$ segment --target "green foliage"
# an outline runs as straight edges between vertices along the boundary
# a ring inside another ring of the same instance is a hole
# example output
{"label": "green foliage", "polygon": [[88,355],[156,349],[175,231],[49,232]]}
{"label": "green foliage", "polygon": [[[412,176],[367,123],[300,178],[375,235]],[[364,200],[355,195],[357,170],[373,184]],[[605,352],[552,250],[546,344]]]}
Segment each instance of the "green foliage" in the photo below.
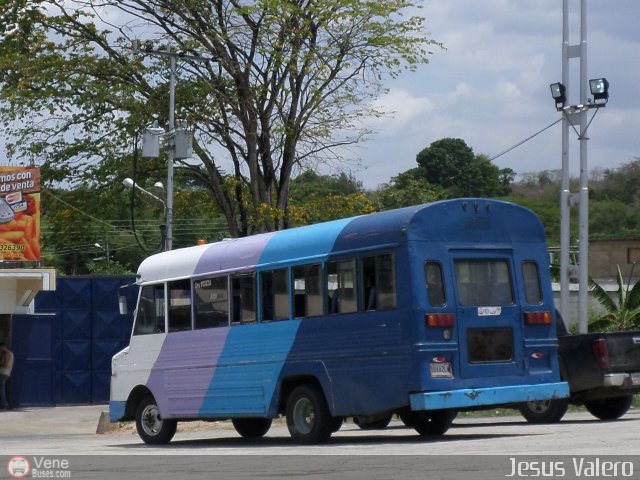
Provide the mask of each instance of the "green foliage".
{"label": "green foliage", "polygon": [[[420,3],[412,0],[328,0],[309,2],[254,0],[249,2],[140,0],[105,2],[94,0],[15,0],[0,2],[0,119],[12,161],[39,164],[48,187],[71,186],[94,183],[109,184],[109,171],[128,155],[135,132],[156,120],[167,126],[168,69],[165,57],[133,53],[130,48],[133,38],[146,38],[154,48],[200,54],[216,61],[202,62],[182,57],[178,62],[176,118],[196,127],[195,161],[182,164],[211,196],[234,237],[286,226],[290,178],[295,169],[340,159],[339,147],[359,142],[369,131],[361,126],[363,117],[380,115],[372,106],[374,99],[383,92],[383,76],[394,76],[428,62],[429,49],[440,44],[424,36],[422,16],[414,15]],[[101,18],[109,18],[113,23],[105,28]],[[139,21],[129,23],[133,11]]]}
{"label": "green foliage", "polygon": [[510,192],[510,184],[515,176],[515,172],[509,168],[501,169],[496,166],[484,155],[474,155],[473,150],[461,139],[446,138],[436,141],[418,153],[416,159],[419,166],[424,172],[424,177],[430,184],[445,188],[447,198],[468,197],[493,197],[505,195]]}
{"label": "green foliage", "polygon": [[613,201],[617,201],[629,205],[640,205],[640,158],[619,167],[615,169],[605,169],[602,181],[592,182],[592,186],[598,199],[607,199]]}
{"label": "green foliage", "polygon": [[640,282],[636,282],[631,288],[630,282],[625,285],[619,266],[617,267],[617,282],[618,288],[615,300],[611,298],[607,292],[596,282],[590,278],[590,288],[593,295],[605,310],[604,314],[600,316],[590,323],[589,328],[592,331],[612,331],[638,329],[640,328]]}
{"label": "green foliage", "polygon": [[390,182],[384,185],[375,192],[373,197],[380,210],[385,210],[432,202],[438,200],[445,198],[444,189],[430,183],[426,178],[422,169],[417,167],[400,174],[392,178]]}
{"label": "green foliage", "polygon": [[361,182],[357,181],[353,176],[343,173],[336,175],[320,175],[310,170],[307,170],[292,180],[290,193],[289,218],[289,226],[298,226],[375,212],[374,205],[364,193]]}
{"label": "green foliage", "polygon": [[545,229],[545,233],[548,243],[555,245],[559,244],[560,232],[560,208],[559,203],[533,197],[528,197],[521,194],[507,197],[504,197],[504,200],[509,201],[530,209],[539,217],[543,224]]}
{"label": "green foliage", "polygon": [[637,236],[640,229],[640,212],[637,206],[617,200],[590,201],[589,216],[589,229],[590,237],[622,237]]}

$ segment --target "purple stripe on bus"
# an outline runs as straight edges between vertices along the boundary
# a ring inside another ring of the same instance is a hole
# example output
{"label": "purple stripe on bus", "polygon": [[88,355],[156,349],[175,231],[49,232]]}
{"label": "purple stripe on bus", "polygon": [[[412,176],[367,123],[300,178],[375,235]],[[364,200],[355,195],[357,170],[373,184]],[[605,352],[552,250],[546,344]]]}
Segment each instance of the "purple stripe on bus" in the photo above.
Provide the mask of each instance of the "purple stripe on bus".
{"label": "purple stripe on bus", "polygon": [[171,416],[196,417],[204,400],[204,396],[215,372],[215,367],[224,347],[230,327],[221,328],[207,329],[170,333],[166,338],[148,379],[147,385],[152,392],[162,392],[156,399],[161,412]]}
{"label": "purple stripe on bus", "polygon": [[273,232],[237,239],[231,239],[210,245],[198,261],[194,274],[199,274],[237,268],[248,267],[256,265],[267,243],[278,232]]}

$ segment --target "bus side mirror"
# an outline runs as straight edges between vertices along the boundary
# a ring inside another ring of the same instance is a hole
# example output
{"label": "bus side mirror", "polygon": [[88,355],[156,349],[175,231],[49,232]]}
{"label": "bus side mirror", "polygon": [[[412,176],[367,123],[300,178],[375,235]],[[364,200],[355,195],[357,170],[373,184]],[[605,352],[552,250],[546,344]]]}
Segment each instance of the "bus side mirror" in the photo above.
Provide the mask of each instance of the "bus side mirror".
{"label": "bus side mirror", "polygon": [[128,313],[127,298],[125,295],[119,295],[118,300],[119,312],[121,315],[125,315]]}

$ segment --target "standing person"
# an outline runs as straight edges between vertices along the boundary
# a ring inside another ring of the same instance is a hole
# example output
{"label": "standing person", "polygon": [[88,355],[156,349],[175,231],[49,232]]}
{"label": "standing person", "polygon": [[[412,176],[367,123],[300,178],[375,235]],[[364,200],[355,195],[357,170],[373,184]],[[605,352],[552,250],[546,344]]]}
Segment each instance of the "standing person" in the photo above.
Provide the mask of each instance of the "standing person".
{"label": "standing person", "polygon": [[6,393],[6,384],[10,376],[14,362],[14,355],[7,347],[5,343],[0,343],[0,410],[8,410],[9,406]]}

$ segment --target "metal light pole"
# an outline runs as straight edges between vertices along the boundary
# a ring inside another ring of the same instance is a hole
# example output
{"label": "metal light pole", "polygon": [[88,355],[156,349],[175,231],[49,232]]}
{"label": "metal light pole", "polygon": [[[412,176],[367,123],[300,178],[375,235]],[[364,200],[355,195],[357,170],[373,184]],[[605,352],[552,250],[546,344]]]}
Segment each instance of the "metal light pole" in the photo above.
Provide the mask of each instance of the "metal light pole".
{"label": "metal light pole", "polygon": [[[570,247],[570,202],[569,179],[570,174],[569,169],[569,121],[567,116],[563,114],[562,121],[562,167],[561,190],[560,209],[561,213],[560,226],[560,312],[563,319],[569,322],[569,290],[570,286],[569,269]],[[562,85],[569,86],[569,43],[568,20],[568,0],[563,0],[563,32],[562,55]]]}
{"label": "metal light pole", "polygon": [[[588,212],[589,207],[588,184],[588,175],[587,140],[586,133],[588,126],[587,110],[583,108],[580,114],[580,182],[579,207],[579,285],[578,310],[579,333],[587,333],[588,327],[588,257],[589,237]],[[587,39],[586,0],[581,0],[580,69],[580,103],[585,107],[588,103],[587,76]]]}
{"label": "metal light pole", "polygon": [[166,203],[166,237],[165,250],[172,250],[173,238],[173,190],[174,176],[173,167],[175,148],[175,91],[176,83],[175,76],[176,64],[175,55],[170,55],[170,84],[169,107],[169,146],[167,154],[168,158],[167,165],[167,180]]}
{"label": "metal light pole", "polygon": [[[589,236],[589,197],[588,182],[589,178],[587,148],[587,130],[598,109],[607,105],[609,83],[604,77],[587,81],[587,29],[586,0],[581,0],[580,45],[569,45],[568,20],[568,0],[563,0],[562,83],[551,84],[552,97],[555,101],[557,110],[563,112],[562,145],[561,220],[560,251],[560,312],[565,319],[569,319],[570,269],[569,263],[570,251],[570,206],[578,202],[579,207],[579,259],[578,324],[580,333],[586,333],[588,328],[588,295],[589,287],[588,264]],[[578,195],[572,195],[569,190],[569,125],[577,132],[580,143],[580,190]],[[568,96],[569,74],[569,58],[578,58],[580,62],[580,104],[565,106]],[[595,109],[593,116],[588,120],[589,109]],[[580,127],[579,133],[575,126],[579,121]],[[589,93],[593,94],[593,99],[589,99]]]}

